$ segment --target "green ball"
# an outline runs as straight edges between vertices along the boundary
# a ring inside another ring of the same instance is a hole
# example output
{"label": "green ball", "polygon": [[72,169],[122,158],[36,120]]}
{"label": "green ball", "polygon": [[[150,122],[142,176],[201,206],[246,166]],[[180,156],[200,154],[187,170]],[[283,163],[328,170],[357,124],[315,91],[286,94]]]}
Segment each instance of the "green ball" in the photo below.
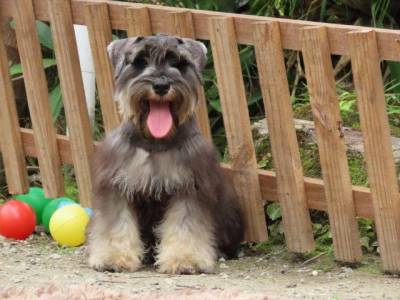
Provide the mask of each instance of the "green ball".
{"label": "green ball", "polygon": [[64,201],[70,201],[74,203],[76,203],[74,201],[70,199],[65,197],[60,197],[62,198],[57,198],[50,201],[44,208],[42,215],[42,223],[44,226],[47,232],[49,232],[49,226],[50,220],[55,211],[57,210],[60,203]]}
{"label": "green ball", "polygon": [[43,189],[36,187],[32,187],[28,190],[30,191],[26,194],[20,195],[15,196],[15,199],[19,200],[26,203],[31,206],[34,211],[35,211],[36,217],[36,224],[41,224],[42,220],[42,214],[44,207],[48,204],[49,200],[45,196]]}

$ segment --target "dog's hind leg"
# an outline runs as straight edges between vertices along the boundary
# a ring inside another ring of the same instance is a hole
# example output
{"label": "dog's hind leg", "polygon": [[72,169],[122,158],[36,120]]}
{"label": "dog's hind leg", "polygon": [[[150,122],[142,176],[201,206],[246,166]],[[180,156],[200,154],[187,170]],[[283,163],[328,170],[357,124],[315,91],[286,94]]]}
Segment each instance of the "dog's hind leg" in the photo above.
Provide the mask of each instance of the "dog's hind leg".
{"label": "dog's hind leg", "polygon": [[106,201],[102,201],[98,208],[95,208],[93,217],[89,226],[88,235],[89,262],[90,266],[99,271],[114,271],[118,272],[125,271],[134,271],[141,267],[141,259],[144,253],[144,247],[140,237],[136,213],[128,205],[125,199],[113,199],[111,198]]}
{"label": "dog's hind leg", "polygon": [[159,272],[175,274],[189,274],[203,272],[209,273],[213,271],[214,266],[216,259],[216,252],[214,228],[213,222],[206,210],[200,206],[196,199],[191,198],[191,196],[178,196],[173,198],[165,214],[162,222],[156,229],[156,234],[160,240],[157,250],[156,265],[158,268]]}

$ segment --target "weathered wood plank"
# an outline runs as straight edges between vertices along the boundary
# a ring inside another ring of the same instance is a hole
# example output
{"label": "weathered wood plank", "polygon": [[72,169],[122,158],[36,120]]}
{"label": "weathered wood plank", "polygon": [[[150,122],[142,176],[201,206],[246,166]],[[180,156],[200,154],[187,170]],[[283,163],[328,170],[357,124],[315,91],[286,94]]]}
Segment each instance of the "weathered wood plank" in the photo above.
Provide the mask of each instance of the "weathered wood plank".
{"label": "weathered wood plank", "polygon": [[152,35],[151,21],[149,13],[148,8],[144,7],[138,8],[126,8],[126,12],[127,32],[129,37],[144,36]]}
{"label": "weathered wood plank", "polygon": [[275,168],[278,187],[278,196],[282,212],[285,239],[289,250],[295,252],[306,252],[314,248],[314,242],[310,217],[307,205],[303,174],[294,123],[283,53],[280,36],[279,23],[265,23],[255,24],[254,36],[256,57],[265,110],[268,116],[268,126],[270,135],[273,161]]}
{"label": "weathered wood plank", "polygon": [[376,227],[384,271],[395,272],[400,272],[400,200],[393,156],[390,140],[390,131],[386,107],[377,41],[375,31],[368,31],[349,32],[348,39],[350,49],[353,75],[357,96],[361,127],[364,138],[365,154],[374,208]]}
{"label": "weathered wood plank", "polygon": [[229,151],[232,162],[232,167],[234,171],[234,182],[238,193],[241,198],[243,207],[245,212],[246,236],[246,240],[257,241],[261,241],[267,238],[266,222],[261,197],[257,173],[257,165],[251,132],[249,116],[244,86],[235,33],[234,23],[232,18],[211,18],[209,25],[209,29],[211,41],[211,45],[217,78]]}
{"label": "weathered wood plank", "polygon": [[352,188],[345,147],[342,131],[342,124],[336,91],[336,86],[330,53],[329,41],[325,27],[304,28],[302,33],[303,51],[303,56],[311,106],[317,135],[317,140],[327,203],[335,257],[338,261],[351,262],[358,262],[362,256],[355,210],[352,194]]}
{"label": "weathered wood plank", "polygon": [[84,14],[88,30],[91,48],[96,75],[97,86],[104,124],[106,133],[119,126],[120,122],[120,118],[117,109],[116,102],[113,100],[114,96],[114,81],[112,67],[108,57],[107,46],[112,40],[112,33],[107,4],[103,3],[96,4],[92,4],[82,7]]}
{"label": "weathered wood plank", "polygon": [[[308,21],[272,18],[268,17],[195,10],[189,10],[193,15],[195,35],[196,39],[209,39],[210,35],[208,31],[208,20],[213,17],[223,16],[234,18],[235,27],[237,30],[237,42],[244,44],[254,44],[253,33],[253,23],[263,21],[276,21],[280,23],[282,44],[284,49],[301,50],[300,32],[302,27],[307,26],[318,26],[322,23]],[[84,10],[84,6],[90,3],[106,3],[110,5],[110,22],[113,29],[117,29],[126,30],[125,11],[126,7],[148,7],[152,22],[152,28],[154,33],[166,32],[167,25],[165,15],[169,12],[188,10],[186,9],[161,6],[122,2],[108,0],[73,0],[72,4],[73,12],[73,19],[75,24],[85,24]],[[377,40],[380,59],[393,60],[400,60],[399,42],[400,36],[400,30],[382,29],[373,28],[377,34]],[[332,24],[324,24],[327,28],[332,54],[343,55],[350,55],[349,47],[346,41],[346,34],[350,31],[366,29],[366,27],[348,25]],[[36,17],[41,20],[49,21],[49,17],[46,0],[34,0]],[[0,0],[0,14],[3,16],[12,16],[12,1],[6,0]]]}
{"label": "weathered wood plank", "polygon": [[7,53],[3,38],[2,32],[0,29],[0,143],[9,194],[21,194],[27,192],[29,185],[25,160],[25,155],[23,151],[21,136],[19,129],[19,124],[14,92],[9,73],[8,60]]}
{"label": "weathered wood plank", "polygon": [[[172,21],[173,33],[181,37],[194,39],[195,35],[194,32],[192,14],[188,11],[181,12],[175,12],[171,13]],[[203,86],[200,86],[197,91],[198,95],[198,103],[196,111],[196,116],[199,127],[203,135],[208,141],[212,142],[212,138],[209,118],[208,113],[207,102]]]}
{"label": "weathered wood plank", "polygon": [[89,207],[92,200],[92,185],[90,165],[90,160],[94,152],[93,141],[91,134],[91,129],[87,110],[80,66],[77,63],[79,60],[77,47],[72,20],[71,9],[69,0],[48,0],[51,23],[52,35],[53,37],[58,70],[63,98],[64,106],[69,134],[76,179],[79,191],[79,196],[81,204]]}
{"label": "weathered wood plank", "polygon": [[63,195],[64,191],[64,185],[61,170],[61,162],[57,147],[55,131],[53,126],[50,112],[48,91],[46,79],[42,63],[42,58],[41,49],[38,36],[36,31],[35,16],[34,14],[32,0],[17,0],[12,2],[14,5],[14,16],[17,41],[24,77],[28,102],[32,124],[34,131],[35,142],[37,146],[42,183],[45,192],[48,197],[57,197]]}

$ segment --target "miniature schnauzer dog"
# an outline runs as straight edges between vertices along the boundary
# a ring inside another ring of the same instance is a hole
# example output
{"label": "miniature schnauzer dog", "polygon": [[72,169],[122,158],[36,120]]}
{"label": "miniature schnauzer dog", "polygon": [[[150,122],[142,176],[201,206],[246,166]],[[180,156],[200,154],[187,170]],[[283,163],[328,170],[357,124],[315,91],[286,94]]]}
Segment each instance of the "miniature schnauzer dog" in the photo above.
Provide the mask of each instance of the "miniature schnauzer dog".
{"label": "miniature schnauzer dog", "polygon": [[94,193],[94,214],[88,229],[89,265],[98,271],[134,271],[151,258],[160,272],[176,274],[212,272],[218,255],[235,256],[243,238],[243,219],[237,196],[230,179],[225,177],[219,165],[215,150],[200,134],[194,114],[198,99],[197,92],[202,82],[201,73],[205,65],[207,49],[202,43],[189,39],[163,35],[123,39],[112,42],[107,49],[114,69],[115,95],[122,118],[122,125],[107,135],[98,148],[93,161]]}

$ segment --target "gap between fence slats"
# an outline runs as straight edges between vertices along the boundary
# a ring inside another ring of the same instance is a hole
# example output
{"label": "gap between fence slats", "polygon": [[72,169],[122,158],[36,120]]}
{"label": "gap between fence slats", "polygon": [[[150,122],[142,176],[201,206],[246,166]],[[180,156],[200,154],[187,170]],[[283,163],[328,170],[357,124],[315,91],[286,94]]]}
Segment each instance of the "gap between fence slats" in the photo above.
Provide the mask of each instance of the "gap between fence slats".
{"label": "gap between fence slats", "polygon": [[303,173],[294,123],[283,53],[280,36],[279,23],[265,23],[255,24],[254,37],[256,41],[255,48],[258,70],[265,109],[267,116],[270,139],[278,189],[278,196],[281,208],[286,242],[289,250],[295,252],[304,252],[312,250],[314,245],[312,226],[307,204]]}
{"label": "gap between fence slats", "polygon": [[84,91],[80,66],[77,62],[79,61],[78,53],[72,20],[71,9],[69,1],[63,0],[48,0],[51,19],[51,23],[52,35],[54,42],[57,65],[60,81],[67,124],[69,131],[70,141],[76,179],[79,192],[79,198],[82,205],[89,206],[92,201],[92,182],[91,177],[90,162],[94,149]]}
{"label": "gap between fence slats", "polygon": [[42,63],[42,58],[41,49],[38,36],[36,30],[36,24],[33,9],[32,0],[17,0],[12,1],[15,6],[15,26],[17,41],[23,72],[28,102],[32,124],[34,131],[35,143],[37,147],[42,184],[47,197],[57,197],[64,194],[64,187],[63,178],[61,170],[61,161],[58,152],[55,131],[50,112],[48,89],[45,74]]}
{"label": "gap between fence slats", "polygon": [[371,31],[359,31],[348,33],[348,41],[351,51],[351,58],[354,82],[357,95],[361,129],[364,139],[365,155],[374,208],[376,227],[384,271],[392,272],[400,272],[400,200],[393,156],[390,139],[390,132],[382,77],[375,32]]}
{"label": "gap between fence slats", "polygon": [[108,5],[104,3],[97,4],[91,4],[83,7],[86,22],[88,30],[90,43],[96,75],[97,88],[101,107],[105,130],[108,132],[120,125],[120,118],[117,110],[117,106],[113,96],[114,86],[114,81],[112,67],[108,58],[107,46],[112,42],[112,31],[109,18]]}
{"label": "gap between fence slats", "polygon": [[19,128],[19,124],[14,92],[9,72],[9,66],[6,48],[4,42],[2,33],[0,29],[0,145],[4,166],[8,189],[9,194],[19,194],[27,192],[29,185],[25,160],[25,155],[23,151],[21,136]]}
{"label": "gap between fence slats", "polygon": [[[193,21],[191,12],[187,11],[181,12],[174,12],[170,14],[172,28],[172,32],[177,35],[184,38],[190,38],[194,39],[195,37],[193,25]],[[212,143],[212,138],[209,119],[208,114],[207,101],[205,95],[203,86],[200,86],[197,91],[198,95],[198,102],[196,112],[197,123],[198,123],[200,130],[205,138]]]}
{"label": "gap between fence slats", "polygon": [[352,195],[352,188],[346,153],[346,149],[341,129],[342,123],[341,119],[334,75],[330,53],[329,42],[325,27],[304,28],[302,34],[303,56],[312,112],[316,130],[318,147],[325,189],[329,219],[333,242],[335,258],[339,261],[350,262],[358,262],[362,256],[355,210]]}
{"label": "gap between fence slats", "polygon": [[241,199],[245,214],[246,232],[246,240],[251,241],[261,241],[267,239],[267,234],[265,217],[257,173],[257,165],[251,132],[249,115],[246,98],[244,85],[235,34],[234,24],[232,18],[215,18],[210,19],[209,28],[212,51],[217,78],[223,117],[234,176],[233,177],[236,189]]}

